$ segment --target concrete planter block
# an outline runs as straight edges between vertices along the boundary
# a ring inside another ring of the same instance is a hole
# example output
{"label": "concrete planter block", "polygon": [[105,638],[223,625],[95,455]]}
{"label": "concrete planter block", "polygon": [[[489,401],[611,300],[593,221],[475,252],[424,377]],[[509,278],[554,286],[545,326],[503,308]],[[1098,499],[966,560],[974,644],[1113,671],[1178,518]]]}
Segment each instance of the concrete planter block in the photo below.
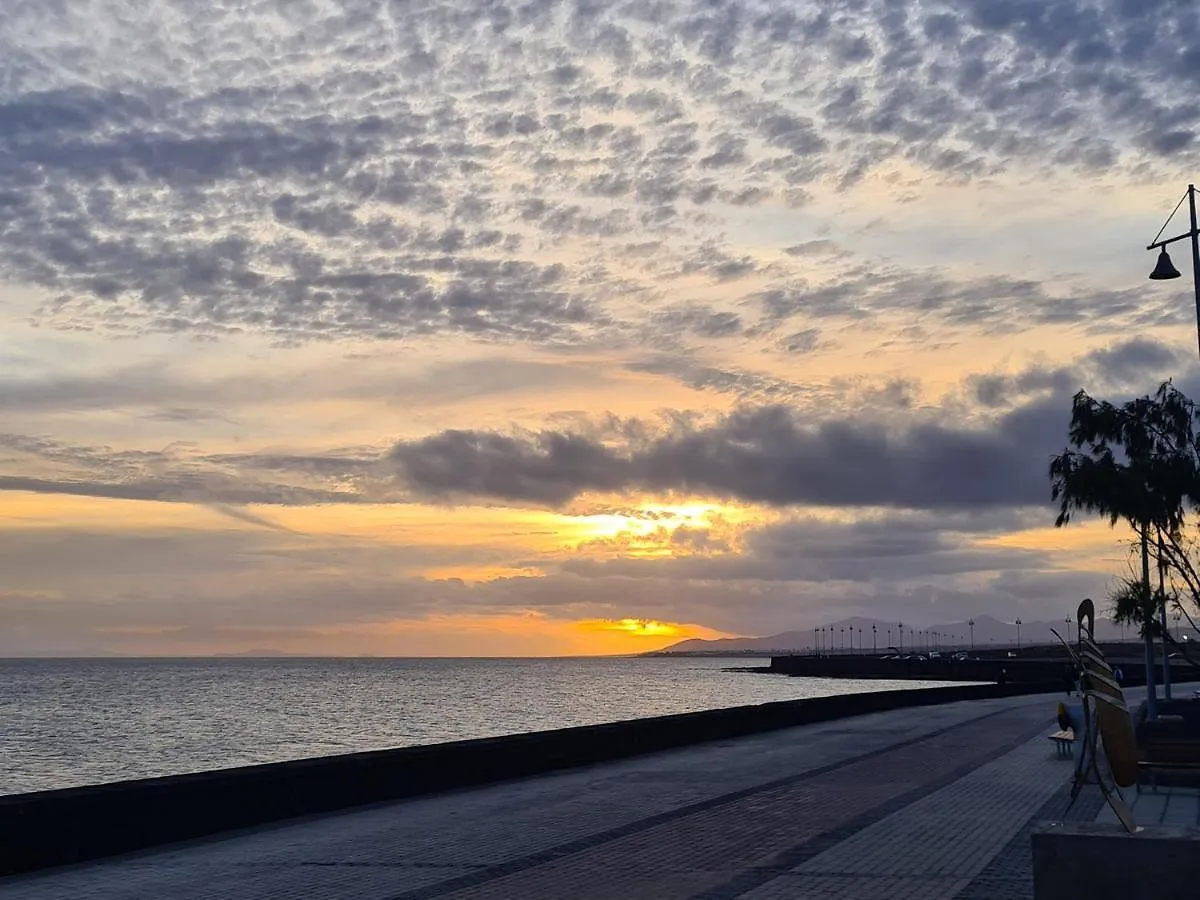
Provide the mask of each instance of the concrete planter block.
{"label": "concrete planter block", "polygon": [[1083,898],[1117,898],[1123,900],[1193,900],[1200,895],[1200,828],[1147,827],[1132,835],[1116,824],[1043,822],[1032,833],[1032,847],[1035,900],[1079,900]]}

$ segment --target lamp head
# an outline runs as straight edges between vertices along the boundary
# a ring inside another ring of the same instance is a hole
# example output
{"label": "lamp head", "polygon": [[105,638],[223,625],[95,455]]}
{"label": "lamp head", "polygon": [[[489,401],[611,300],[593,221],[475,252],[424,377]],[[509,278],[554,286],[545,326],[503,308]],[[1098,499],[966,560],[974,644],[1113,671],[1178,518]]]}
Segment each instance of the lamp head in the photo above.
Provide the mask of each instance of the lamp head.
{"label": "lamp head", "polygon": [[1181,273],[1174,266],[1165,248],[1162,248],[1156,265],[1149,277],[1152,280],[1168,280],[1181,277]]}

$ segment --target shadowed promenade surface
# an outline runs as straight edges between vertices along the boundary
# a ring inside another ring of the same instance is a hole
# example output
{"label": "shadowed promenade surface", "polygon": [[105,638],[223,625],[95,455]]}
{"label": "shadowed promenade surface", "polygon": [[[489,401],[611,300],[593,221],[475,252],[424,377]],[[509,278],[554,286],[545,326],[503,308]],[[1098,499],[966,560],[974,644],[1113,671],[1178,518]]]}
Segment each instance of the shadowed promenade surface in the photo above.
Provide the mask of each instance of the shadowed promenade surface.
{"label": "shadowed promenade surface", "polygon": [[[1071,763],[1056,759],[1050,742],[1057,694],[902,710],[768,733],[434,797],[398,802],[0,882],[4,900],[164,897],[173,900],[256,900],[260,898],[365,898],[371,900],[564,897],[573,900],[645,898],[788,898],[840,896],[855,898],[1027,898],[1033,896],[1028,832],[1037,820],[1064,817]],[[1137,804],[1174,823],[1200,814],[1196,796],[1178,792],[1164,799],[1142,795]],[[1089,821],[1102,813],[1099,791],[1091,787],[1064,818]]]}

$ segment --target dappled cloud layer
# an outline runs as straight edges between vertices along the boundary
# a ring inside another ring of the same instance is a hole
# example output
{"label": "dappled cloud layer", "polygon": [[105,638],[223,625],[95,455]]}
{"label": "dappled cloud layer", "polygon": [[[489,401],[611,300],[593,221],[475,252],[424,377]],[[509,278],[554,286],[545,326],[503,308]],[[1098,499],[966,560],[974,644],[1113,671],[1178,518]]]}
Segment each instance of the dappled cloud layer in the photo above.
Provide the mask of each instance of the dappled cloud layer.
{"label": "dappled cloud layer", "polygon": [[630,652],[689,637],[782,631],[854,614],[943,621],[980,612],[1036,618],[1103,590],[1126,563],[1120,536],[1102,528],[1049,532],[1047,460],[1064,445],[1071,393],[1130,397],[1171,376],[1186,390],[1197,381],[1191,300],[1175,285],[1148,284],[1146,245],[1180,195],[1197,160],[1200,13],[1185,5],[1126,0],[919,2],[391,2],[360,0],[47,4],[9,0],[0,34],[0,512],[3,516],[0,652],[206,652],[266,647],[298,652],[473,653]]}

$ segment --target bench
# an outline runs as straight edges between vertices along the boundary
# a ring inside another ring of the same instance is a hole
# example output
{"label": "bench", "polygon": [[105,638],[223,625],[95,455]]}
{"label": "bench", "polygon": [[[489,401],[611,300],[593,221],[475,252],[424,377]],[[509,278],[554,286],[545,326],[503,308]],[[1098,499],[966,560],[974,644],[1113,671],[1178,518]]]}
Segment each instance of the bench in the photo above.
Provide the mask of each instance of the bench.
{"label": "bench", "polygon": [[1061,757],[1070,758],[1072,754],[1072,745],[1076,739],[1072,729],[1065,729],[1048,736],[1051,741],[1055,742],[1056,752],[1056,756]]}
{"label": "bench", "polygon": [[[1159,738],[1145,740],[1141,743],[1140,752],[1138,788],[1140,793],[1144,775],[1149,779],[1152,790],[1157,790],[1159,776],[1183,776],[1186,784],[1200,779],[1200,739]],[[1172,778],[1172,782],[1177,782],[1179,778]]]}

